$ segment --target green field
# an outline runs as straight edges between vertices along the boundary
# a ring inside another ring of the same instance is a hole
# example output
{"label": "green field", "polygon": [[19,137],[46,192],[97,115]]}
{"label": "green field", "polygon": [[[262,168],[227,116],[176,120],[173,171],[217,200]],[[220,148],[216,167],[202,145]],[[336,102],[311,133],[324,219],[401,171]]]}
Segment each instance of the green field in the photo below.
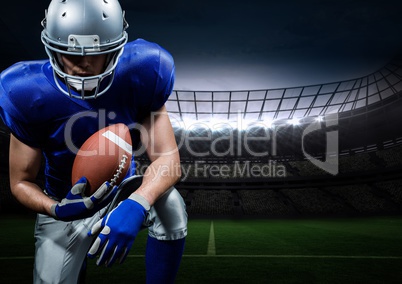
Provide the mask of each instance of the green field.
{"label": "green field", "polygon": [[[370,218],[340,219],[263,220],[191,220],[189,224],[189,234],[187,240],[185,253],[176,283],[402,283],[402,217],[371,217]],[[32,283],[33,246],[33,232],[34,218],[0,216],[0,283]],[[89,263],[87,283],[144,283],[144,251],[146,236],[145,230],[138,237],[129,256],[123,265],[115,265],[111,268],[95,267],[93,259]]]}

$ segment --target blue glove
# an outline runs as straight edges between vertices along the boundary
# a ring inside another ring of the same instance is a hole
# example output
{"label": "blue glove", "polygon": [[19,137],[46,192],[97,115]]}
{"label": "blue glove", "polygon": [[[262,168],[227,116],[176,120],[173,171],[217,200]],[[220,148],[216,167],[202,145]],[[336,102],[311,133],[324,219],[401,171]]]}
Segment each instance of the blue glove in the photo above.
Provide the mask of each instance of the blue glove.
{"label": "blue glove", "polygon": [[63,199],[58,203],[54,204],[51,209],[51,215],[56,219],[64,221],[69,221],[86,218],[94,215],[98,211],[110,203],[113,199],[117,192],[117,186],[111,187],[107,181],[103,184],[89,197],[85,196],[84,192],[86,188],[87,179],[83,176],[72,188],[64,199]]}
{"label": "blue glove", "polygon": [[[96,261],[97,265],[105,265],[109,267],[118,259],[120,264],[124,261],[137,235],[140,230],[150,208],[149,203],[141,196],[134,193],[130,197],[123,201],[107,215],[96,223],[88,233],[89,237],[100,233],[88,252],[88,257],[93,258],[99,253],[100,253],[99,259]],[[103,248],[102,252],[99,250]]]}

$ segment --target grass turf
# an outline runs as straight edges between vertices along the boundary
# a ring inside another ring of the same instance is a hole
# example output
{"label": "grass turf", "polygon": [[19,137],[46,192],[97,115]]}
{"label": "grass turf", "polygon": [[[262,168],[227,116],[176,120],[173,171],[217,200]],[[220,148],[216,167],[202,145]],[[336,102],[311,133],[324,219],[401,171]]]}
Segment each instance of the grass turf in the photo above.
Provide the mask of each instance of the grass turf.
{"label": "grass turf", "polygon": [[[185,253],[177,279],[177,283],[349,283],[400,283],[402,278],[402,217],[373,217],[369,218],[341,219],[263,220],[190,220],[189,225],[189,234],[187,238]],[[0,216],[0,283],[32,283],[33,243],[33,234],[34,218],[27,218],[19,216]],[[144,259],[146,236],[145,230],[137,238],[129,257],[123,265],[115,265],[111,268],[96,267],[94,259],[89,261],[87,276],[87,283],[145,283],[145,271]],[[209,248],[211,221],[214,229],[214,249]]]}

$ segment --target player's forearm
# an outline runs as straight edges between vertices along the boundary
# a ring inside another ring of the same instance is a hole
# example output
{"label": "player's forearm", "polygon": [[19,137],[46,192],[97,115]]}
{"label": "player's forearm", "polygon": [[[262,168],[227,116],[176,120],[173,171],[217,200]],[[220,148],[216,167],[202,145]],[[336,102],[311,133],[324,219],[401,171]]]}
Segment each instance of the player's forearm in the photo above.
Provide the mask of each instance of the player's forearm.
{"label": "player's forearm", "polygon": [[44,194],[43,190],[35,183],[35,179],[39,171],[41,164],[41,160],[42,154],[40,148],[35,148],[25,144],[19,140],[14,135],[10,134],[10,152],[9,161],[10,181],[10,185],[12,193],[21,204],[34,211],[40,213],[49,214],[51,206],[56,201],[54,201]]}
{"label": "player's forearm", "polygon": [[57,203],[46,195],[39,186],[32,182],[25,181],[21,181],[11,185],[11,189],[12,193],[17,200],[23,205],[31,210],[35,211],[35,212],[49,215],[52,204]]}
{"label": "player's forearm", "polygon": [[151,206],[155,203],[157,199],[176,183],[181,178],[180,159],[179,154],[172,126],[165,105],[146,119],[143,123],[144,130],[141,137],[141,141],[146,147],[148,156],[152,162],[144,174],[143,182],[139,189],[135,192],[145,198]]}
{"label": "player's forearm", "polygon": [[135,193],[140,195],[144,197],[149,203],[152,206],[160,196],[161,196],[170,188],[178,182],[181,176],[180,160],[179,160],[178,156],[172,155],[174,156],[163,156],[158,158],[150,164],[144,174],[142,184]]}

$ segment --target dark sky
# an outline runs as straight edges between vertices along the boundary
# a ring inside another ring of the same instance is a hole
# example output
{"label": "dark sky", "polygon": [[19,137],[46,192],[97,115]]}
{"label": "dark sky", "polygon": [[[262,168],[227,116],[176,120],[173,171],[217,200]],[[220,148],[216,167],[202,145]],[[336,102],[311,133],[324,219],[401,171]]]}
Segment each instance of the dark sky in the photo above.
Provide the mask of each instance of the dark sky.
{"label": "dark sky", "polygon": [[[155,1],[143,0],[139,1],[122,0],[121,4],[125,10],[130,27],[128,31],[131,40],[139,37],[159,43],[173,54],[176,62],[177,77],[175,89],[200,90],[228,90],[274,88],[329,82],[348,79],[366,75],[378,69],[400,52],[402,45],[402,18],[401,14],[402,2],[394,1],[367,1],[359,0],[347,1],[317,0],[245,1],[211,0],[197,1],[191,0]],[[10,1],[0,10],[0,27],[2,31],[2,70],[14,61],[46,57],[39,36],[41,29],[40,23],[49,1],[40,1]]]}

